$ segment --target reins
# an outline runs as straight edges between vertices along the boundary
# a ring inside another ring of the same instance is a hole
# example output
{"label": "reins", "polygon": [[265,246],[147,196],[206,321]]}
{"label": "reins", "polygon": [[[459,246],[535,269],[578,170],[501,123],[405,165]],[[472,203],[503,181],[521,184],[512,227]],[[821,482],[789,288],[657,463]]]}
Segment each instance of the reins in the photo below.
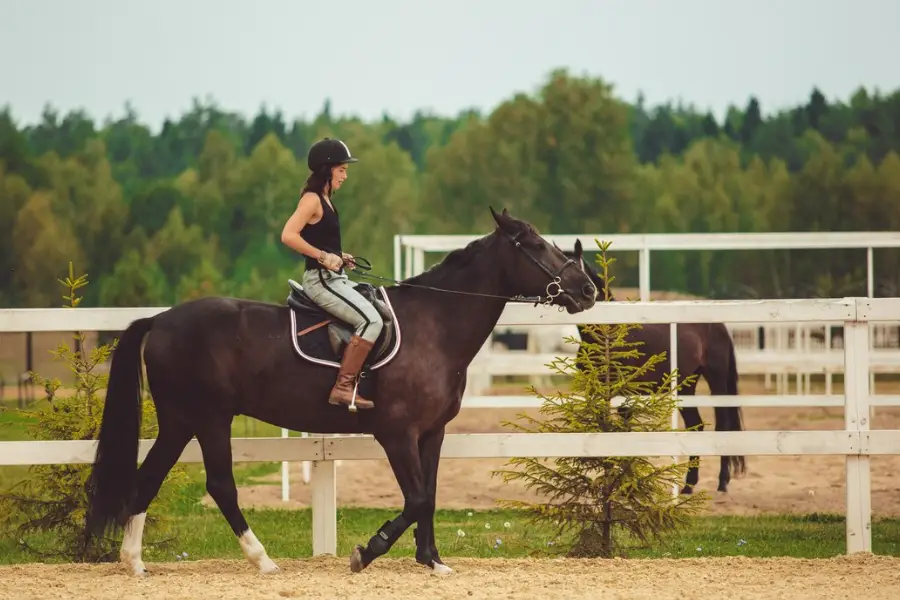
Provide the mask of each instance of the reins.
{"label": "reins", "polygon": [[[547,296],[525,296],[521,295],[507,296],[448,289],[405,282],[375,274],[368,273],[372,268],[371,262],[363,257],[353,256],[353,262],[356,266],[351,269],[362,277],[391,283],[401,286],[469,296],[483,297],[506,300],[508,302],[515,302],[532,303],[536,306],[540,305],[551,306],[552,301],[562,292],[560,285],[560,278],[557,277],[547,285]],[[550,287],[556,285],[555,293],[551,292]],[[564,311],[564,306],[559,308]],[[360,264],[361,260],[366,264]]]}

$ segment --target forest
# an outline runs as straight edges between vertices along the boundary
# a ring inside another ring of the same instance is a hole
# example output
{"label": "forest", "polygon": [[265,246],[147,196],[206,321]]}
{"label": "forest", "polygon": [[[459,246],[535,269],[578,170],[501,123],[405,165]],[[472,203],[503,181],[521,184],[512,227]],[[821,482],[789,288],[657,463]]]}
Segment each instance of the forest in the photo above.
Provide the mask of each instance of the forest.
{"label": "forest", "polygon": [[[751,96],[744,107],[732,106],[723,120],[689,106],[624,101],[602,77],[575,77],[566,70],[555,70],[529,92],[515,93],[488,115],[469,110],[454,117],[417,113],[410,122],[333,117],[327,99],[313,121],[296,120],[264,107],[252,119],[200,101],[154,133],[127,104],[121,116],[100,121],[80,110],[60,115],[48,101],[41,123],[21,127],[8,107],[0,113],[0,307],[58,307],[60,278],[66,276],[69,260],[91,279],[83,306],[163,306],[203,295],[221,294],[283,303],[289,277],[300,279],[302,258],[279,242],[282,225],[296,205],[307,172],[305,159],[309,145],[325,136],[342,138],[360,159],[334,201],[341,212],[345,251],[371,259],[376,275],[392,276],[392,238],[397,233],[489,233],[493,226],[488,207],[503,208],[532,222],[542,233],[600,233],[826,231],[895,231],[900,229],[900,89],[887,93],[859,89],[848,99],[829,99],[813,88],[805,104],[778,111],[767,111]],[[865,250],[658,252],[652,256],[652,287],[713,298],[798,297],[865,295]],[[900,249],[875,251],[876,296],[896,295],[900,279]],[[620,285],[637,285],[636,254],[624,252],[614,270]]]}

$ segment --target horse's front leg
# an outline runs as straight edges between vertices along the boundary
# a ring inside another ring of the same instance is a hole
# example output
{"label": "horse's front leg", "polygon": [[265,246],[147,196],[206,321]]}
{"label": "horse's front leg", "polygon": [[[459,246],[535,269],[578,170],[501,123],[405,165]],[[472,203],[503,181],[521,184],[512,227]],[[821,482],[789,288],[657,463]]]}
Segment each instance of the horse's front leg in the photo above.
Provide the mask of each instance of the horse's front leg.
{"label": "horse's front leg", "polygon": [[376,436],[385,452],[404,497],[404,506],[402,512],[395,519],[385,522],[375,535],[371,538],[365,548],[358,544],[351,553],[350,563],[351,571],[360,572],[379,556],[386,554],[412,523],[416,522],[425,511],[427,496],[419,455],[418,440],[414,435],[403,432],[392,438]]}
{"label": "horse's front leg", "polygon": [[441,560],[435,543],[434,518],[436,507],[436,498],[437,478],[442,444],[445,432],[445,425],[423,437],[419,443],[420,460],[423,472],[427,497],[427,502],[418,521],[416,533],[416,542],[417,546],[416,561],[432,568],[435,574],[444,574],[451,573],[452,569],[444,564]]}

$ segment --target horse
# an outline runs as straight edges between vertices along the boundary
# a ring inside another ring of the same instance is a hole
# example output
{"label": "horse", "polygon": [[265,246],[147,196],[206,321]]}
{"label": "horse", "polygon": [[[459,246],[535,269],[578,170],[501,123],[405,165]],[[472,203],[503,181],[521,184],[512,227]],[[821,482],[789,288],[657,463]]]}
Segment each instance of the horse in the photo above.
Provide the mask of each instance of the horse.
{"label": "horse", "polygon": [[[738,377],[734,343],[724,323],[685,323],[677,325],[678,372],[686,376],[698,375],[694,382],[679,390],[679,395],[694,396],[700,375],[705,379],[713,395],[738,395]],[[631,342],[643,342],[639,349],[647,357],[665,351],[668,357],[642,376],[641,381],[654,381],[661,386],[665,374],[669,372],[670,324],[652,323],[630,331],[627,339]],[[715,431],[742,431],[742,412],[740,407],[714,407]],[[731,479],[731,467],[738,474],[746,473],[746,462],[744,456],[722,456],[720,460],[718,492],[726,493]],[[583,260],[583,249],[580,239],[576,238],[574,252],[565,251],[566,255],[578,261],[579,265],[588,275],[599,291],[604,288],[603,282],[596,270]],[[704,431],[704,426],[698,407],[678,407],[686,427]],[[686,476],[685,486],[681,490],[681,494],[691,494],[699,480],[699,466],[691,465]],[[589,326],[577,325],[579,337],[583,343],[593,340]],[[637,358],[631,363],[636,365],[646,359]],[[619,414],[625,415],[627,411],[620,406]],[[699,458],[691,456],[692,462]],[[615,301],[611,293],[609,300]]]}
{"label": "horse", "polygon": [[[468,366],[496,325],[508,301],[553,305],[572,314],[593,307],[598,291],[577,261],[545,241],[530,223],[490,208],[496,228],[490,233],[447,255],[441,262],[421,274],[379,289],[378,308],[390,316],[356,386],[361,395],[366,384],[376,407],[357,411],[328,403],[328,394],[336,379],[340,349],[352,329],[312,304],[293,279],[287,305],[224,297],[205,297],[178,304],[152,317],[134,320],[124,331],[113,354],[95,458],[86,484],[88,506],[83,536],[87,539],[124,527],[119,557],[136,577],[148,573],[140,554],[147,508],[189,441],[196,435],[206,473],[206,489],[232,529],[246,558],[263,574],[279,570],[249,526],[240,507],[232,469],[231,422],[240,413],[283,428],[315,433],[372,435],[384,451],[404,497],[402,511],[373,535],[365,547],[356,544],[350,555],[350,572],[360,572],[385,552],[415,523],[416,561],[438,575],[453,572],[440,558],[433,533],[438,466],[447,423],[459,413]],[[149,390],[157,411],[158,435],[138,470],[137,466],[144,360]]]}

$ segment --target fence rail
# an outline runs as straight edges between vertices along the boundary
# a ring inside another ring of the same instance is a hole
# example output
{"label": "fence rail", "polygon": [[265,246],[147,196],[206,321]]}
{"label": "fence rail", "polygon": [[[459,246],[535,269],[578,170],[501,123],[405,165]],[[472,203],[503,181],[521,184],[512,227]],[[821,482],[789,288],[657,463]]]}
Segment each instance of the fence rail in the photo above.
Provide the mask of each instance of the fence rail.
{"label": "fence rail", "polygon": [[[523,326],[598,323],[616,324],[621,323],[693,323],[712,322],[735,323],[771,323],[832,322],[836,324],[857,320],[896,321],[900,312],[893,298],[844,298],[836,299],[740,300],[628,302],[599,303],[589,310],[575,314],[560,312],[553,307],[534,307],[529,304],[508,304],[496,326]],[[154,316],[169,307],[139,307],[101,308],[86,307],[82,308],[48,308],[0,309],[0,332],[80,331],[122,331],[132,320]]]}
{"label": "fence rail", "polygon": [[[794,455],[852,455],[875,454],[888,455],[900,453],[900,436],[896,430],[850,430],[804,431],[759,430],[755,431],[653,432],[639,433],[473,433],[446,434],[441,457],[448,459],[510,458],[514,457],[633,456],[652,457],[672,454],[705,456],[736,455],[761,456]],[[233,462],[369,460],[386,459],[383,449],[370,435],[336,436],[311,434],[304,438],[259,437],[253,438],[232,438]],[[0,465],[91,464],[96,451],[96,440],[55,440],[38,442],[20,441],[0,441]],[[202,463],[202,457],[198,441],[191,440],[177,462]],[[145,458],[155,440],[142,439],[139,448],[139,462]]]}
{"label": "fence rail", "polygon": [[[868,232],[864,231],[844,232],[785,232],[660,233],[650,234],[635,233],[559,234],[543,234],[546,240],[567,249],[572,248],[578,238],[586,244],[588,251],[595,251],[591,242],[596,239],[611,242],[613,252],[637,251],[640,300],[649,302],[651,289],[650,252],[670,251],[729,250],[811,250],[856,249],[866,250],[866,284],[867,296],[874,297],[874,248],[900,248],[900,232]],[[394,278],[409,277],[422,272],[426,266],[425,252],[447,252],[464,246],[480,236],[474,235],[396,234],[394,238]]]}
{"label": "fence rail", "polygon": [[[871,397],[869,386],[869,323],[873,321],[895,321],[900,313],[900,298],[845,298],[805,300],[630,302],[604,303],[576,316],[529,306],[510,305],[499,320],[501,325],[557,325],[561,323],[671,323],[670,340],[674,340],[678,322],[842,322],[844,326],[844,394],[818,400],[828,405],[844,407],[844,429],[839,431],[798,431],[684,432],[575,434],[448,434],[441,455],[446,458],[483,458],[588,456],[789,455],[842,455],[846,457],[846,552],[871,551],[871,489],[869,456],[900,453],[900,430],[870,430],[869,408],[874,404],[897,405],[900,397]],[[310,436],[302,438],[237,438],[232,441],[235,461],[312,461],[313,554],[336,552],[336,526],[335,461],[384,458],[382,449],[370,436]],[[0,309],[0,331],[120,331],[134,318],[154,315],[165,308],[81,309]],[[89,441],[0,442],[0,464],[86,463],[91,461],[95,442]],[[760,397],[728,397],[730,405],[759,406]],[[181,459],[193,463],[201,459],[196,442],[191,442]],[[770,397],[786,406],[796,405],[797,396]],[[144,456],[151,442],[143,440],[140,455]],[[672,362],[677,364],[677,346],[672,345]]]}
{"label": "fence rail", "polygon": [[[763,374],[767,372],[805,373],[839,373],[843,371],[843,350],[827,352],[818,351],[808,352],[735,352],[736,362],[741,365],[741,374]],[[502,375],[549,375],[555,372],[547,365],[557,359],[567,358],[574,359],[575,355],[569,353],[547,354],[534,354],[518,351],[492,353],[489,359],[471,364],[470,371],[479,371],[493,376]],[[895,373],[900,371],[900,350],[872,350],[870,358],[870,371],[878,373]]]}

